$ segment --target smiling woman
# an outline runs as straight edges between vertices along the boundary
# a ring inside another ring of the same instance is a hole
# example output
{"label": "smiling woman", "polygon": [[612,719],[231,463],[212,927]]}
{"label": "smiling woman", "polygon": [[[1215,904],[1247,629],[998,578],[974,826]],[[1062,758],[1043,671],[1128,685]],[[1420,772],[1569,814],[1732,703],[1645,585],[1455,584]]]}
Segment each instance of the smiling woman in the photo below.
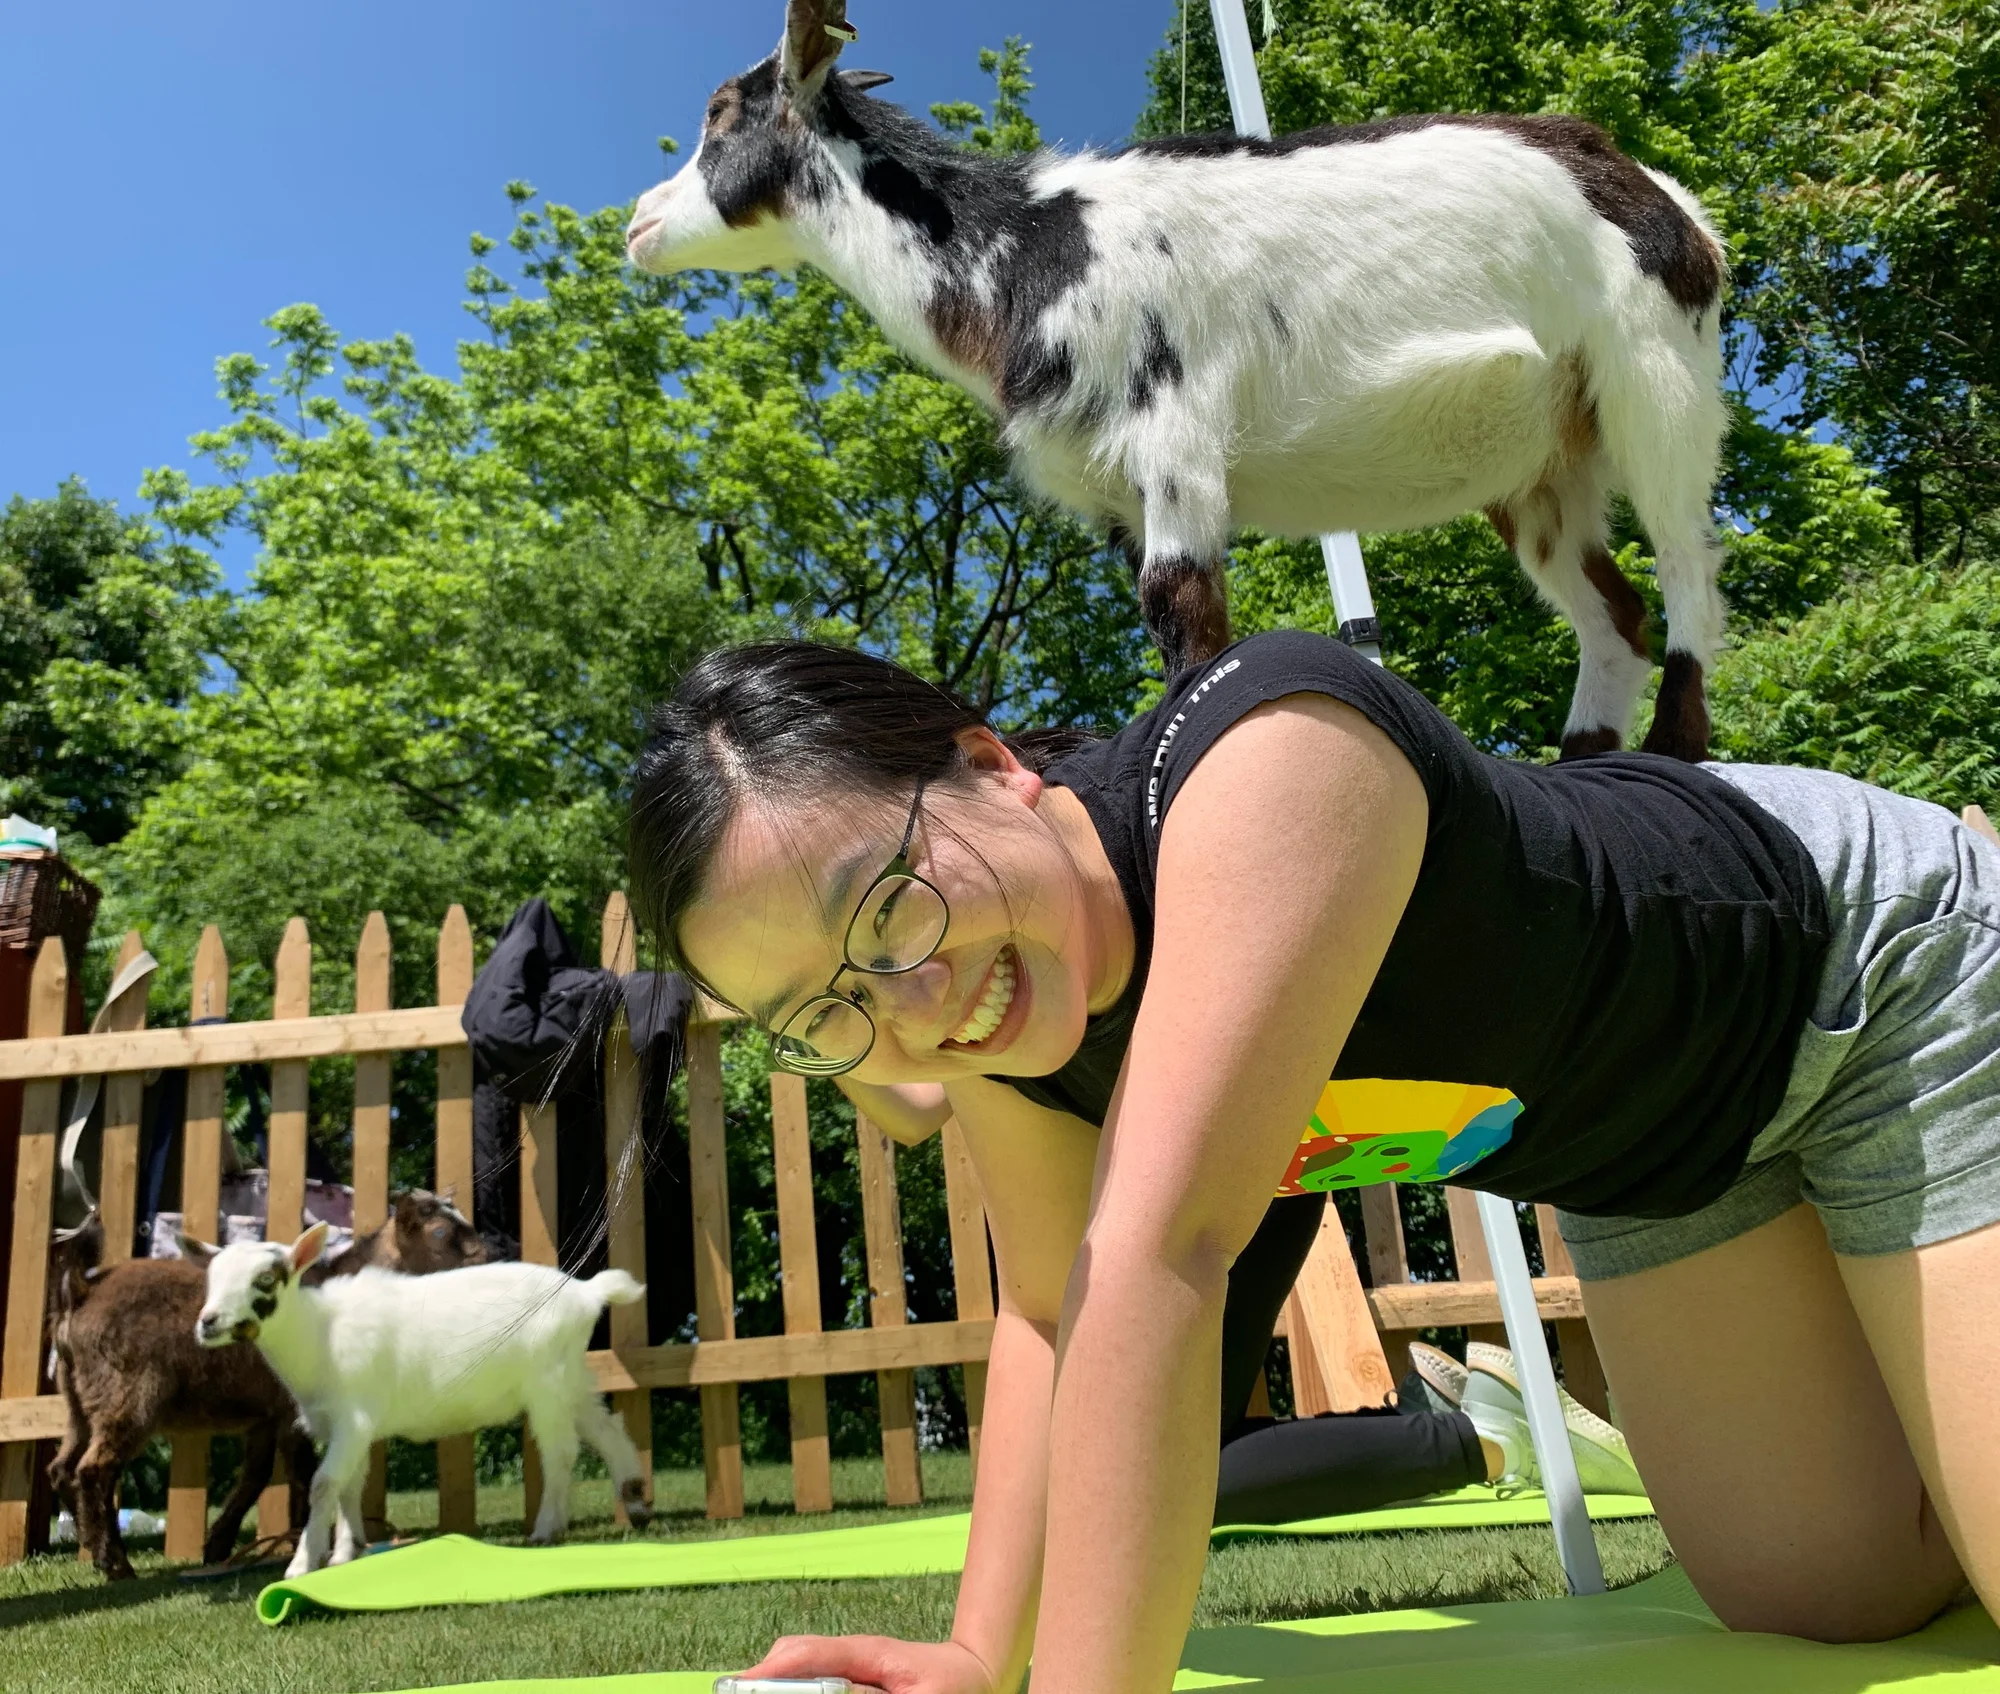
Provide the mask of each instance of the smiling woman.
{"label": "smiling woman", "polygon": [[[946,692],[867,654],[787,643],[711,655],[659,713],[634,791],[632,885],[662,947],[714,992],[778,1032],[781,1062],[833,1078],[890,1131],[915,1139],[956,1117],[987,1203],[1001,1281],[971,1540],[951,1641],[785,1640],[755,1674],[844,1677],[898,1694],[1013,1694],[1032,1657],[1037,1694],[1157,1694],[1170,1686],[1217,1502],[1264,1436],[1217,1443],[1242,1418],[1275,1316],[1331,1192],[1372,1182],[1449,1180],[1558,1207],[1639,1470],[1702,1596],[1732,1625],[1833,1639],[1879,1638],[1920,1625],[1966,1581],[2000,1602],[2000,1443],[1990,1379],[2000,1214],[2000,856],[1945,813],[1826,773],[1692,764],[1638,753],[1526,766],[1481,755],[1418,691],[1321,636],[1253,636],[1172,679],[1161,704],[1104,741],[1007,739]],[[1402,1496],[1511,1469],[1504,1431],[1436,1414],[1436,1477]],[[1373,1419],[1391,1446],[1414,1419]]]}

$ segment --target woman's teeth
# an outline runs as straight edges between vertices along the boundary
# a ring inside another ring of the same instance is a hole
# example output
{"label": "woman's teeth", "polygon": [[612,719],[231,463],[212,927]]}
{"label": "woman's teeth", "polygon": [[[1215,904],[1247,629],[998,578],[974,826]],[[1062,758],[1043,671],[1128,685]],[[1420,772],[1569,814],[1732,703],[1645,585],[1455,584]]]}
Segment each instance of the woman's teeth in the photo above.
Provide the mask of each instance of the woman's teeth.
{"label": "woman's teeth", "polygon": [[984,993],[966,1021],[950,1038],[953,1043],[961,1045],[977,1044],[990,1037],[1004,1020],[1014,995],[1016,984],[1016,961],[1012,946],[1003,949],[997,957]]}

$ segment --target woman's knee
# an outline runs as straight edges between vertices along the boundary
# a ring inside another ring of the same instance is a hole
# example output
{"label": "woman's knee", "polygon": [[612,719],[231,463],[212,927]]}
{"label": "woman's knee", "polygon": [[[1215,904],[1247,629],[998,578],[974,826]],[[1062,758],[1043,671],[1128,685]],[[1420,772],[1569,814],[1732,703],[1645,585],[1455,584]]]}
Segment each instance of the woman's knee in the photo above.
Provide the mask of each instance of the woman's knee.
{"label": "woman's knee", "polygon": [[1803,1556],[1795,1548],[1753,1568],[1705,1575],[1692,1561],[1687,1570],[1702,1598],[1730,1630],[1785,1635],[1830,1644],[1878,1642],[1898,1638],[1922,1628],[1966,1591],[1965,1577],[1933,1514],[1926,1509],[1924,1527],[1900,1547],[1879,1543],[1865,1549],[1829,1549],[1826,1559]]}

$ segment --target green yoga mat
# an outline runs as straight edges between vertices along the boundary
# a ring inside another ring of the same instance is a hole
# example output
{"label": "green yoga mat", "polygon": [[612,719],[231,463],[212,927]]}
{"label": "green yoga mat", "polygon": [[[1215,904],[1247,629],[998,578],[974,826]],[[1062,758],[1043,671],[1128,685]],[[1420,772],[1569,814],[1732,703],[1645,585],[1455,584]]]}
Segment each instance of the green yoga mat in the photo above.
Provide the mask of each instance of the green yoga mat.
{"label": "green yoga mat", "polygon": [[[1678,1569],[1619,1592],[1587,1599],[1545,1600],[1385,1613],[1199,1631],[1189,1637],[1175,1687],[1184,1690],[1241,1687],[1267,1694],[1431,1694],[1432,1690],[1471,1689],[1483,1694],[1908,1694],[2000,1694],[2000,1632],[1977,1607],[1951,1614],[1911,1637],[1881,1645],[1830,1647],[1775,1636],[1729,1633],[1708,1613]],[[582,1679],[525,1680],[462,1685],[465,1694],[709,1694],[715,1671]]]}
{"label": "green yoga mat", "polygon": [[[674,1543],[630,1542],[537,1549],[499,1547],[460,1536],[444,1536],[268,1586],[257,1597],[258,1614],[266,1624],[280,1624],[308,1606],[341,1611],[394,1611],[432,1606],[489,1604],[569,1593],[752,1582],[895,1577],[956,1572],[963,1566],[970,1517],[960,1514],[827,1531],[783,1532]],[[1547,1506],[1538,1492],[1500,1500],[1490,1488],[1470,1488],[1399,1507],[1284,1526],[1223,1526],[1214,1531],[1218,1542],[1274,1535],[1330,1535],[1547,1523]],[[1649,1502],[1633,1496],[1592,1496],[1589,1507],[1597,1519],[1651,1515]]]}

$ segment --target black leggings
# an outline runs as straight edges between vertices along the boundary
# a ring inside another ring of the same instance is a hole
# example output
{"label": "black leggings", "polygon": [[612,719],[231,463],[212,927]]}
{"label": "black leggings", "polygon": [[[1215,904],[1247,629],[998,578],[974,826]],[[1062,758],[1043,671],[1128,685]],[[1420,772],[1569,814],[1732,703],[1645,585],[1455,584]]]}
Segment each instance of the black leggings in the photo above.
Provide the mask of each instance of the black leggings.
{"label": "black leggings", "polygon": [[1316,1236],[1328,1197],[1322,1194],[1275,1200],[1230,1273],[1222,1347],[1221,1456],[1215,1523],[1277,1523],[1361,1511],[1487,1480],[1485,1463],[1476,1430],[1464,1414],[1379,1408],[1279,1423],[1245,1416],[1277,1319]]}

